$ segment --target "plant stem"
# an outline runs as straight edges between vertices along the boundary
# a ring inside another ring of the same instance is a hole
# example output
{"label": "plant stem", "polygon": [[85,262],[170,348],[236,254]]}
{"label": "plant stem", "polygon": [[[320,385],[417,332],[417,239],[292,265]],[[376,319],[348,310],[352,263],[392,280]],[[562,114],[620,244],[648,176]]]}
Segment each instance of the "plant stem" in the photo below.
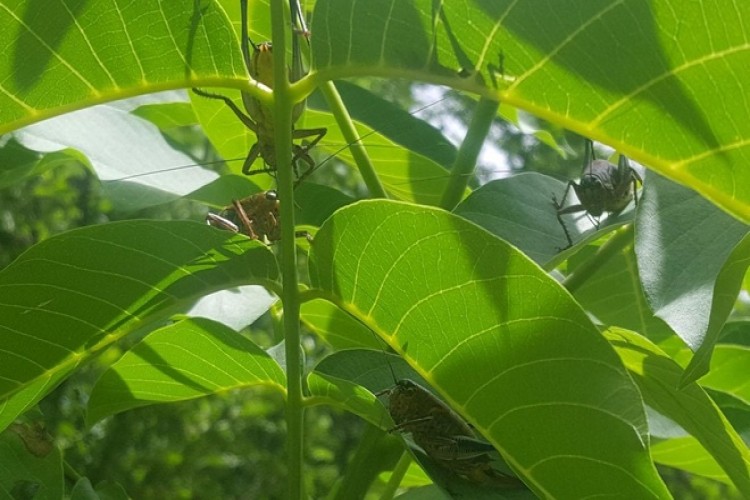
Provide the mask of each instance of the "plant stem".
{"label": "plant stem", "polygon": [[476,165],[477,158],[499,108],[499,102],[482,97],[475,107],[473,116],[465,137],[458,151],[450,176],[449,181],[440,203],[441,207],[449,211],[453,210],[463,197],[465,191]]}
{"label": "plant stem", "polygon": [[586,261],[566,277],[562,284],[573,294],[583,283],[590,278],[611,258],[618,253],[631,242],[634,232],[634,225],[631,223],[617,230],[610,239],[601,246],[593,257]]}
{"label": "plant stem", "polygon": [[320,88],[337,123],[344,136],[361,175],[372,197],[377,198],[388,198],[385,190],[378,177],[374,167],[369,157],[352,120],[333,82],[327,80]]}
{"label": "plant stem", "polygon": [[394,468],[390,478],[381,496],[381,500],[391,500],[394,496],[406,473],[412,460],[410,454],[405,450]]}
{"label": "plant stem", "polygon": [[287,403],[286,407],[288,478],[289,489],[287,499],[304,499],[302,462],[303,454],[303,424],[301,350],[299,325],[300,303],[299,303],[293,191],[294,184],[292,164],[292,98],[290,94],[286,60],[286,35],[284,15],[284,0],[271,0],[272,37],[274,64],[274,102],[273,107],[275,148],[277,161],[277,191],[279,195],[281,228],[280,255],[283,288],[281,297],[284,309],[283,318],[287,375]]}
{"label": "plant stem", "polygon": [[346,500],[354,498],[364,498],[373,482],[381,471],[392,470],[396,465],[404,452],[402,440],[386,433],[377,427],[368,423],[365,428],[357,447],[347,466],[345,475],[328,497],[331,500]]}

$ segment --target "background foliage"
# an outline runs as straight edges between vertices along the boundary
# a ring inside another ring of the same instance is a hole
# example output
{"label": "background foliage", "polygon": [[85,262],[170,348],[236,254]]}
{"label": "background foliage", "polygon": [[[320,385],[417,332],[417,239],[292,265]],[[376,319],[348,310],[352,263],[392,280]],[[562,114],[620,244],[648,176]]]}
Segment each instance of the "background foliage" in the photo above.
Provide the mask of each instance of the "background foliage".
{"label": "background foliage", "polygon": [[[428,384],[483,435],[538,496],[565,497],[612,493],[632,497],[673,495],[682,499],[749,494],[748,447],[746,282],[748,200],[746,74],[748,7],[727,3],[716,8],[630,1],[543,9],[540,2],[453,1],[442,3],[319,0],[311,4],[310,74],[288,92],[296,100],[317,88],[298,127],[328,127],[328,135],[314,152],[321,168],[294,192],[297,221],[320,229],[301,270],[310,290],[302,293],[307,406],[303,480],[311,495],[350,498],[385,487],[377,473],[395,468],[403,442],[386,434],[388,416],[373,394],[393,383],[374,332],[406,361],[393,361],[399,374]],[[75,497],[95,487],[100,497],[192,497],[281,497],[290,480],[282,450],[288,442],[283,415],[287,392],[280,312],[264,289],[280,294],[278,250],[181,219],[201,221],[207,209],[272,186],[271,177],[236,175],[255,137],[219,105],[172,92],[60,114],[120,98],[191,86],[219,86],[269,97],[248,82],[235,35],[239,27],[237,2],[197,2],[192,8],[150,1],[108,8],[105,2],[0,1],[2,91],[0,95],[0,183],[0,327],[2,331],[3,455],[25,457],[24,466],[0,475],[0,484],[14,496]],[[580,173],[583,140],[568,129],[606,144],[649,167],[640,203],[597,227],[584,216],[567,219],[577,245],[567,250],[550,198]],[[370,201],[334,211],[374,192],[365,166],[345,149],[350,124],[362,135],[375,175],[390,197],[416,204]],[[251,1],[251,37],[270,39],[269,4]],[[410,468],[401,486],[432,488],[425,474]],[[476,486],[454,485],[421,460],[432,480],[453,492]],[[488,139],[475,171],[461,169],[480,152],[470,146]],[[458,186],[461,204],[447,204],[444,192]],[[328,79],[335,79],[344,107],[333,102]],[[202,296],[241,285],[242,289],[211,300]],[[481,490],[490,498],[525,494]],[[229,160],[212,171],[203,167],[221,158]],[[497,111],[484,98],[503,101]]]}

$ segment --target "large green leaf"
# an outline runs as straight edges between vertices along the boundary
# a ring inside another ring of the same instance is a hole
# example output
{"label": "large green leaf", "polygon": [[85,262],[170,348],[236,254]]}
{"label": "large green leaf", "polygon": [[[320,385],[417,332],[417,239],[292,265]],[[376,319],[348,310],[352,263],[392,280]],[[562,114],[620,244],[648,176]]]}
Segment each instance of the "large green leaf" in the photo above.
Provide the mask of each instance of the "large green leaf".
{"label": "large green leaf", "polygon": [[[645,336],[670,353],[678,352],[685,348],[685,344],[679,339],[664,321],[654,315],[650,309],[641,287],[636,259],[632,246],[628,247],[609,257],[600,267],[587,276],[586,280],[572,291],[579,303],[606,326],[617,326],[631,330]],[[572,274],[581,272],[585,265],[593,259],[600,247],[591,245],[585,248],[569,259],[568,270]]]}
{"label": "large green leaf", "polygon": [[685,374],[688,383],[707,373],[711,352],[723,325],[732,309],[742,284],[742,278],[750,262],[750,227],[730,217],[691,191],[650,173],[646,179],[642,201],[637,214],[636,252],[643,289],[656,316],[664,320],[696,353]]}
{"label": "large green leaf", "polygon": [[[117,211],[132,211],[168,202],[189,194],[216,179],[217,174],[194,164],[193,158],[170,145],[156,126],[128,112],[123,102],[116,105],[101,105],[71,113],[24,128],[13,135],[27,148],[41,152],[61,154],[66,153],[89,163],[102,183],[108,196]],[[159,172],[170,166],[192,166],[192,168],[173,171]],[[179,97],[171,94],[164,99],[175,99]]]}
{"label": "large green leaf", "polygon": [[678,385],[683,374],[682,368],[657,347],[644,338],[632,332],[617,328],[612,328],[606,332],[606,336],[617,350],[639,387],[646,403],[660,413],[673,420],[694,437],[714,458],[722,467],[738,489],[746,496],[750,494],[750,451],[732,426],[711,398],[700,386],[693,382],[678,390]]}
{"label": "large green leaf", "polygon": [[640,1],[558,2],[552,5],[544,1],[457,0],[437,3],[427,0],[406,2],[322,0],[316,2],[312,28],[313,65],[323,79],[373,74],[390,77],[395,75],[447,85],[494,97],[611,146],[676,181],[691,186],[735,216],[750,222],[750,170],[744,168],[750,158],[750,126],[745,84],[750,78],[750,52],[746,51],[750,4],[725,2],[707,9],[699,2],[687,4],[673,0]]}
{"label": "large green leaf", "polygon": [[87,421],[90,425],[111,414],[151,404],[181,401],[241,388],[260,385],[268,386],[285,393],[285,375],[280,366],[264,351],[251,341],[222,324],[203,319],[194,319],[181,321],[151,333],[104,373],[93,388],[88,405]]}
{"label": "large green leaf", "polygon": [[219,81],[226,85],[240,86],[246,81],[246,72],[239,53],[238,43],[223,11],[213,2],[196,2],[191,4],[150,0],[134,3],[113,3],[107,0],[93,0],[85,2],[4,0],[0,4],[0,45],[5,49],[0,62],[0,133],[71,110],[134,95]]}
{"label": "large green leaf", "polygon": [[[402,358],[379,351],[356,349],[347,349],[336,353],[322,360],[308,378],[308,385],[311,392],[318,400],[332,403],[358,415],[384,430],[392,429],[394,424],[384,406],[376,399],[375,394],[392,389],[397,380],[407,379],[417,383],[424,388],[430,387],[426,381],[407,364]],[[445,487],[452,494],[451,498],[513,499],[534,498],[529,490],[519,485],[510,485],[504,490],[485,485],[452,479],[416,446],[411,443],[410,448],[413,455],[438,483]],[[492,467],[506,474],[512,474],[506,464],[498,457],[494,457]],[[375,337],[371,331],[368,336]]]}
{"label": "large green leaf", "polygon": [[519,251],[472,224],[443,211],[393,202],[360,202],[337,212],[318,232],[311,251],[311,280],[314,287],[389,343],[441,396],[495,446],[510,465],[539,496],[571,498],[610,494],[633,498],[668,495],[651,462],[647,447],[646,419],[638,391],[610,347],[564,289]]}
{"label": "large green leaf", "polygon": [[655,440],[651,446],[651,452],[654,459],[657,463],[678,469],[726,483],[731,484],[731,480],[716,461],[705,450],[698,440],[691,436],[662,440]]}
{"label": "large green leaf", "polygon": [[[744,27],[750,18],[750,5],[727,3],[705,12],[700,3],[676,6],[672,0],[556,4],[554,8],[541,1],[456,0],[439,4],[426,0],[406,2],[323,0],[316,2],[311,31],[315,81],[363,75],[401,76],[442,84],[496,98],[609,145],[674,180],[690,186],[739,218],[750,222],[750,172],[740,167],[747,163],[749,128],[742,84],[749,77]],[[197,3],[187,8],[182,4],[147,2],[113,8],[104,0],[95,0],[72,7],[57,1],[42,6],[30,1],[10,0],[0,3],[1,45],[9,48],[0,68],[0,81],[5,82],[0,93],[0,131],[6,131],[75,108],[144,92],[190,85],[217,85],[260,92],[247,85],[233,28],[214,2]],[[259,31],[267,34],[266,2],[256,2],[251,26],[260,25]]]}
{"label": "large green leaf", "polygon": [[0,331],[3,347],[0,365],[0,396],[17,395],[4,404],[1,422],[6,425],[20,412],[40,398],[83,361],[148,322],[187,308],[197,298],[210,292],[243,284],[273,284],[278,272],[275,258],[266,246],[245,237],[192,222],[131,221],[90,227],[68,232],[36,245],[0,272]]}

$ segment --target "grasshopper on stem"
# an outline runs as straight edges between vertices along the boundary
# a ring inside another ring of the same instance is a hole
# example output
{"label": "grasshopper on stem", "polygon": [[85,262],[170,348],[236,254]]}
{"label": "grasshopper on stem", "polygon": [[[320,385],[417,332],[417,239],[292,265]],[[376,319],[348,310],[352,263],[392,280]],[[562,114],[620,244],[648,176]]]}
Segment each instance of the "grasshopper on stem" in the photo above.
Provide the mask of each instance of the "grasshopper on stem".
{"label": "grasshopper on stem", "polygon": [[[259,173],[274,173],[278,166],[274,147],[274,122],[272,112],[247,92],[241,92],[244,112],[229,97],[193,87],[192,91],[199,96],[223,101],[244,125],[255,133],[257,141],[250,149],[244,161],[242,172],[247,175]],[[247,0],[241,0],[241,37],[241,45],[243,58],[249,74],[253,79],[273,89],[273,63],[272,46],[270,42],[255,44],[251,42],[248,36],[247,13]],[[308,171],[316,165],[308,152],[326,135],[327,129],[322,128],[314,129],[293,129],[292,134],[293,139],[313,138],[307,145],[293,144],[293,165],[296,173],[298,159],[308,164]],[[293,43],[294,65],[290,70],[291,81],[296,81],[305,75],[302,66],[301,50],[298,43]],[[293,31],[305,37],[309,36],[298,5],[292,17],[294,26]],[[295,106],[293,113],[293,123],[298,120],[304,108],[304,101]],[[252,166],[259,156],[264,160],[265,167],[261,169],[251,170]],[[251,55],[250,44],[254,48]]]}
{"label": "grasshopper on stem", "polygon": [[[265,192],[257,193],[240,200],[234,200],[231,206],[227,207],[219,214],[210,213],[205,217],[208,224],[218,228],[244,234],[252,239],[262,241],[268,244],[281,240],[279,201],[275,191],[270,190]],[[306,231],[296,231],[296,237],[305,237],[310,241],[312,236]]]}

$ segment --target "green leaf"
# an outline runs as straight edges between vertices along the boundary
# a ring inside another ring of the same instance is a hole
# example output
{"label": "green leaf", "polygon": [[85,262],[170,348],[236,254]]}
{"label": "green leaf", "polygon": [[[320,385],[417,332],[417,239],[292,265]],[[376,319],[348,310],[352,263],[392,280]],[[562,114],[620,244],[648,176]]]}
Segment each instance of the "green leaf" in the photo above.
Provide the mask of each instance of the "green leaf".
{"label": "green leaf", "polygon": [[45,395],[57,386],[59,382],[69,375],[73,368],[69,370],[59,370],[47,377],[40,377],[30,383],[10,397],[0,402],[0,429],[4,429],[13,423],[19,415],[23,414]]}
{"label": "green leaf", "polygon": [[295,222],[299,225],[310,225],[318,227],[334,212],[338,209],[353,202],[354,199],[338,190],[325,185],[308,182],[304,182],[296,187],[295,192]]}
{"label": "green leaf", "polygon": [[[380,180],[391,195],[397,199],[432,205],[437,205],[448,181],[447,170],[427,157],[404,148],[365,125],[355,122],[359,138],[366,138],[366,146],[368,154],[374,164]],[[348,148],[342,149],[347,143],[333,117],[329,113],[307,110],[304,123],[306,128],[327,128],[325,142],[319,148],[335,155],[340,160],[350,165],[355,165],[354,160]],[[325,168],[321,161],[321,167]]]}
{"label": "green leaf", "polygon": [[4,498],[29,498],[54,500],[63,498],[64,489],[62,456],[59,449],[54,446],[51,435],[45,437],[40,434],[43,430],[22,424],[15,424],[0,435],[0,492],[4,493]]}
{"label": "green leaf", "polygon": [[[102,182],[108,196],[117,210],[132,211],[172,201],[193,192],[217,178],[217,174],[196,164],[192,157],[175,149],[169,144],[156,126],[116,106],[102,105],[68,114],[30,126],[14,134],[18,141],[27,148],[46,153],[55,152],[75,157],[90,164]],[[190,169],[164,171],[165,167],[191,166]]]}
{"label": "green leaf", "polygon": [[330,300],[380,335],[458,412],[489,440],[536,494],[551,497],[580,497],[611,494],[634,498],[646,496],[668,497],[667,491],[655,471],[647,450],[646,421],[638,391],[608,344],[563,288],[520,252],[476,226],[443,211],[393,202],[359,202],[337,212],[318,232],[311,251],[311,282]]}
{"label": "green leaf", "polygon": [[683,375],[681,367],[648,340],[632,332],[617,328],[611,328],[604,333],[617,351],[641,390],[646,403],[660,413],[673,420],[694,437],[714,458],[722,467],[738,489],[746,496],[750,493],[750,452],[747,447],[709,395],[698,385],[693,382],[678,390],[678,385]]}
{"label": "green leaf", "polygon": [[[374,395],[394,387],[396,380],[408,379],[417,383],[429,391],[429,384],[401,358],[381,351],[357,349],[349,349],[334,353],[320,362],[308,377],[308,386],[312,394],[319,401],[327,401],[334,405],[339,406],[361,417],[384,430],[392,429],[394,424],[387,410]],[[509,487],[504,491],[486,485],[476,484],[450,477],[417,447],[412,444],[410,448],[414,458],[427,469],[437,482],[453,493],[455,498],[467,496],[471,498],[534,498],[526,488]],[[493,468],[509,473],[508,466],[496,457],[493,461]]]}
{"label": "green leaf", "polygon": [[743,168],[748,159],[750,127],[744,82],[750,80],[745,32],[750,19],[750,5],[722,4],[707,12],[701,3],[676,6],[674,0],[635,3],[612,1],[550,5],[538,0],[514,3],[485,0],[444,2],[437,4],[429,0],[406,2],[351,2],[347,0],[319,0],[315,6],[312,43],[314,66],[320,79],[353,77],[363,74],[406,77],[444,85],[495,98],[608,145],[676,181],[692,188],[737,217],[750,223],[750,190],[736,187],[750,185],[750,170]]}
{"label": "green leaf", "polygon": [[[348,460],[346,472],[336,483],[335,487],[325,498],[329,500],[343,500],[370,497],[375,493],[371,487],[376,482],[381,471],[390,471],[395,467],[404,453],[399,439],[395,436],[388,434],[374,426],[366,425],[362,433],[354,453]],[[380,498],[388,498],[393,496],[381,493]],[[377,484],[376,488],[383,492],[383,485]]]}
{"label": "green leaf", "polygon": [[724,344],[718,344],[714,349],[711,361],[711,368],[706,375],[700,379],[700,384],[705,387],[726,393],[731,395],[750,406],[750,387],[747,383],[748,371],[750,367],[750,347],[738,345]]}
{"label": "green leaf", "polygon": [[0,78],[3,82],[0,98],[0,134],[73,109],[135,95],[205,83],[221,79],[225,84],[238,86],[246,83],[246,72],[239,53],[237,40],[225,15],[215,2],[197,2],[191,5],[175,2],[162,3],[155,0],[113,6],[105,0],[94,0],[69,4],[64,2],[41,3],[21,0],[4,0],[0,5],[0,46],[4,47],[6,56],[0,59]]}
{"label": "green leaf", "polygon": [[328,400],[361,417],[384,430],[392,428],[394,424],[385,408],[374,395],[392,387],[398,379],[409,379],[426,387],[430,385],[400,357],[377,351],[362,349],[346,349],[332,354],[323,359],[308,376],[308,384],[311,394]]}
{"label": "green leaf", "polygon": [[0,189],[9,186],[35,175],[39,175],[48,169],[52,168],[58,164],[71,161],[73,158],[69,155],[63,152],[56,155],[41,155],[37,152],[27,148],[12,136],[7,136],[7,142],[2,143],[0,150]]}
{"label": "green leaf", "polygon": [[103,481],[93,487],[89,479],[84,477],[77,481],[70,494],[70,500],[129,500],[129,497],[123,487],[115,482]]}
{"label": "green leaf", "polygon": [[[262,284],[273,287],[279,273],[275,258],[266,246],[245,237],[192,222],[131,221],[89,227],[64,233],[34,246],[0,273],[0,329],[4,344],[0,367],[0,396],[7,397],[15,393],[24,400],[9,403],[12,408],[27,407],[34,403],[89,356],[101,351],[132,331],[150,322],[187,308],[197,298],[213,291],[245,284]],[[5,425],[14,417],[4,413]],[[35,386],[36,392],[22,391]]]}
{"label": "green leaf", "polygon": [[655,175],[648,175],[644,184],[644,191],[637,217],[636,252],[643,288],[655,315],[663,319],[696,354],[685,372],[685,383],[695,380],[708,370],[711,352],[723,325],[731,311],[741,286],[741,281],[750,262],[750,241],[748,227],[722,212],[693,192]]}
{"label": "green leaf", "polygon": [[733,427],[742,438],[745,443],[750,443],[750,405],[730,393],[719,390],[713,390],[709,388],[707,391],[717,405],[718,405]]}
{"label": "green leaf", "polygon": [[553,149],[561,156],[565,158],[573,152],[564,137],[558,137],[551,131],[552,127],[546,122],[542,123],[531,114],[520,110],[501,101],[498,114],[504,120],[512,124],[522,132],[527,135],[533,135],[537,140]]}
{"label": "green leaf", "polygon": [[[655,316],[650,309],[641,287],[636,259],[632,246],[628,246],[626,249],[613,255],[604,262],[602,266],[589,276],[582,285],[573,291],[575,297],[583,307],[606,326],[617,326],[637,332],[671,353],[684,349],[684,344],[661,319]],[[568,260],[568,272],[573,273],[579,272],[593,258],[599,247],[589,245]]]}
{"label": "green leaf", "polygon": [[[507,178],[491,181],[475,191],[455,208],[454,213],[474,222],[517,247],[539,264],[552,269],[576,249],[559,251],[568,245],[563,230],[557,218],[553,198],[561,199],[566,188],[564,183],[550,177],[536,173],[524,173]],[[576,247],[584,242],[592,240],[632,220],[633,216],[632,209],[628,209],[616,216],[604,219],[598,230],[584,212],[577,215],[565,217],[564,221]]]}
{"label": "green leaf", "polygon": [[186,102],[168,102],[170,103],[149,104],[145,104],[133,110],[132,114],[149,121],[159,128],[163,132],[168,131],[174,128],[191,126],[197,124],[197,119],[191,105]]}
{"label": "green leaf", "polygon": [[87,424],[91,425],[103,418],[120,412],[147,405],[181,401],[224,392],[234,389],[263,385],[285,393],[286,377],[280,366],[266,352],[251,341],[222,324],[197,318],[182,321],[155,331],[129,351],[100,377],[92,391],[87,411]]}
{"label": "green leaf", "polygon": [[[389,100],[385,99],[366,89],[346,81],[336,81],[336,87],[351,117],[355,120],[378,132],[382,137],[431,160],[444,168],[450,168],[455,161],[457,151],[455,146],[436,128],[419,117],[419,113],[443,101],[432,102],[425,107],[408,112]],[[312,94],[308,101],[308,105],[311,109],[326,112],[330,109],[320,92]],[[329,138],[323,142],[329,149],[335,151],[334,147],[342,148],[346,145],[333,142]],[[367,137],[363,137],[364,142],[368,144]]]}
{"label": "green leaf", "polygon": [[[334,353],[323,360],[308,377],[308,385],[312,394],[320,401],[328,401],[362,417],[385,431],[393,428],[394,424],[387,411],[374,395],[393,388],[396,380],[407,379],[418,383],[427,390],[429,386],[402,358],[379,351],[351,349]],[[454,494],[456,498],[464,498],[460,493],[471,498],[534,498],[528,490],[522,487],[508,487],[506,491],[502,491],[489,485],[482,485],[451,477],[413,444],[408,445],[414,459],[424,467],[436,481]],[[493,468],[502,468],[504,473],[509,473],[508,467],[497,457],[493,463]]]}
{"label": "green leaf", "polygon": [[[737,320],[727,322],[722,330],[720,337],[720,342],[727,344],[735,344],[750,347],[750,320],[738,318]],[[746,277],[750,276],[750,273],[746,275]]]}
{"label": "green leaf", "polygon": [[337,349],[348,349],[360,347],[383,348],[382,344],[367,327],[333,304],[324,300],[318,299],[303,303],[301,307],[301,319],[307,328],[314,332],[323,340]]}
{"label": "green leaf", "polygon": [[728,484],[732,484],[730,479],[720,466],[693,436],[652,441],[651,450],[652,456],[657,463],[722,482]]}

